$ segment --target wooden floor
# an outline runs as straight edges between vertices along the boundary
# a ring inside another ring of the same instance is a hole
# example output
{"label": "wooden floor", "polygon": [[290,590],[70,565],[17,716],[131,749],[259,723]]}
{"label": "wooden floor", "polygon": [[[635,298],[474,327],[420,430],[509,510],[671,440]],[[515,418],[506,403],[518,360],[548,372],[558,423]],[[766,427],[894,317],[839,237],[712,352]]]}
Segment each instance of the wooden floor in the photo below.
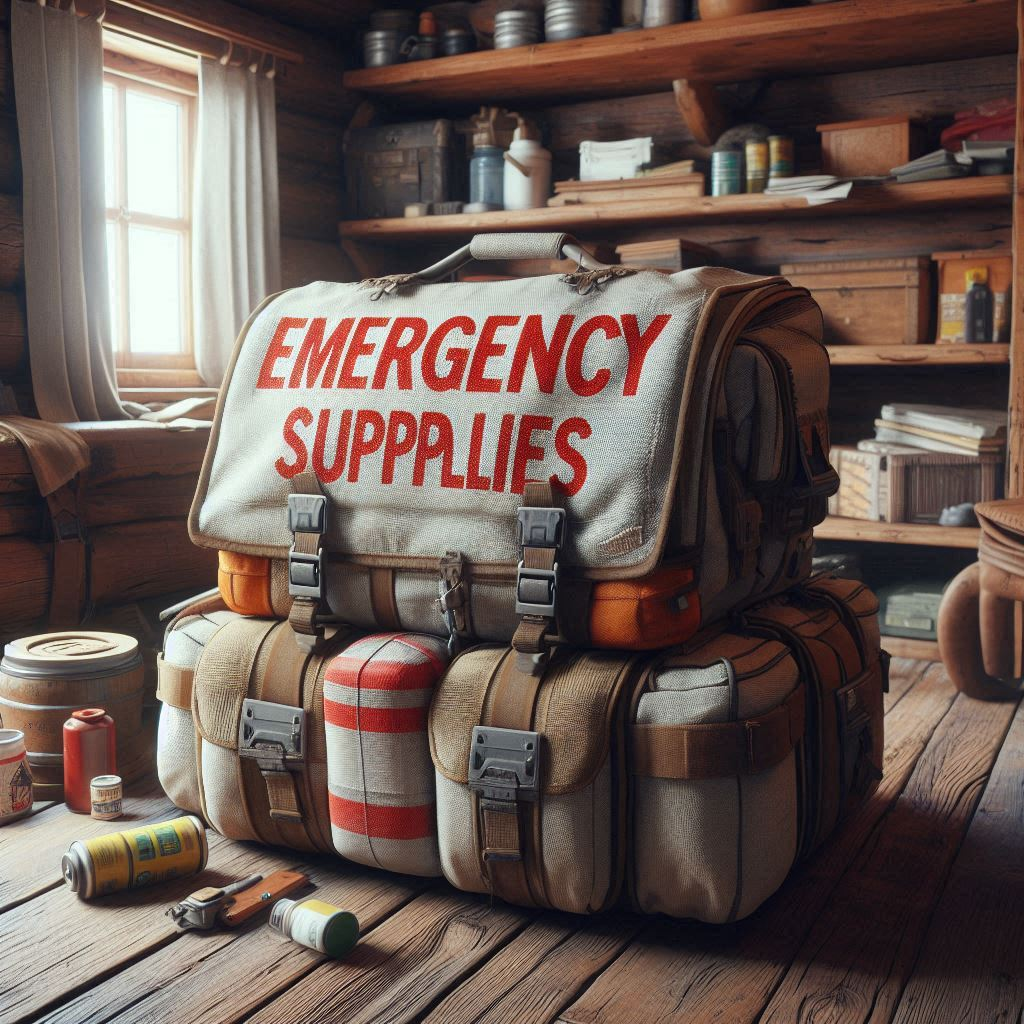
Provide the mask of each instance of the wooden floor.
{"label": "wooden floor", "polygon": [[[938,665],[897,660],[887,701],[886,773],[878,794],[752,918],[731,927],[712,927],[625,915],[591,919],[514,909],[457,893],[442,883],[404,879],[321,859],[306,864],[323,898],[358,913],[365,936],[348,961],[330,962],[258,925],[236,933],[178,933],[163,910],[200,883],[196,879],[83,904],[60,882],[59,857],[70,841],[126,824],[92,822],[56,804],[0,830],[0,1022],[234,1022],[504,1022],[584,1024],[691,1022],[1014,1022],[1024,1015],[1024,709],[958,698]],[[209,883],[296,864],[295,858],[211,835]],[[157,820],[173,813],[168,801],[152,788],[127,801],[134,821]]]}

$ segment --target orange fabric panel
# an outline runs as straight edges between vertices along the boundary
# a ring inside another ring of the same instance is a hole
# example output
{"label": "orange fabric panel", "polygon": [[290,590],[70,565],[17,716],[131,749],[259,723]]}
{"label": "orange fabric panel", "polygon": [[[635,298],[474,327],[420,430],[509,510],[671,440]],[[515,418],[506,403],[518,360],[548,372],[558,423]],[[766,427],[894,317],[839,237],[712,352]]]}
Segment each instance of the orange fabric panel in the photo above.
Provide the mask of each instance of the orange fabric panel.
{"label": "orange fabric panel", "polygon": [[694,570],[689,567],[664,567],[639,580],[599,582],[594,585],[591,596],[590,623],[591,642],[597,647],[639,650],[655,649],[683,642],[698,630],[701,620],[699,597],[694,581]]}
{"label": "orange fabric panel", "polygon": [[275,617],[271,602],[271,563],[267,558],[236,553],[220,550],[218,554],[218,584],[221,596],[230,610],[240,614],[265,617]]}

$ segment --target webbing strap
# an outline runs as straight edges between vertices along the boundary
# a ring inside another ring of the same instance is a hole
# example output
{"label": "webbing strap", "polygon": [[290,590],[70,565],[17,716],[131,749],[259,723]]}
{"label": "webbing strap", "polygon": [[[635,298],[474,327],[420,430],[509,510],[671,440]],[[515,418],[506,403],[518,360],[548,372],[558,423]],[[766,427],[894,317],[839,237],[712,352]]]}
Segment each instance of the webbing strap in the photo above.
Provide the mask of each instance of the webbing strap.
{"label": "webbing strap", "polygon": [[[264,670],[260,700],[303,709],[303,683],[312,653],[299,647],[287,625],[281,625],[272,638]],[[301,849],[317,849],[300,797],[296,773],[286,769],[281,771],[263,769],[261,773],[267,792],[270,816],[275,823],[286,845]]]}
{"label": "webbing strap", "polygon": [[630,766],[632,774],[646,777],[693,780],[756,774],[780,763],[803,737],[805,725],[805,689],[801,683],[780,705],[766,713],[743,721],[686,725],[632,725],[630,732]]}
{"label": "webbing strap", "polygon": [[194,671],[167,662],[159,653],[157,659],[157,684],[156,697],[164,704],[186,711],[191,711]]}
{"label": "webbing strap", "polygon": [[[290,498],[288,513],[293,540],[288,562],[289,588],[292,600],[289,622],[295,634],[320,639],[324,633],[318,621],[325,605],[321,555],[326,527],[325,505],[321,507],[319,521],[293,509]],[[292,478],[292,496],[305,496],[325,502],[318,479],[312,471],[305,471]]]}
{"label": "webbing strap", "polygon": [[401,629],[400,615],[395,594],[395,574],[392,568],[371,567],[369,571],[370,597],[372,613],[377,626],[384,630],[393,632]]}
{"label": "webbing strap", "polygon": [[[561,542],[560,527],[554,527],[554,518],[547,521],[533,514],[537,511],[556,508],[552,486],[546,482],[527,482],[524,488],[523,503],[519,513],[519,524],[522,558],[516,580],[516,600],[521,619],[511,641],[523,671],[539,671],[549,635],[557,631],[557,557]],[[534,525],[530,517],[542,520]],[[558,522],[565,521],[562,512]]]}
{"label": "webbing strap", "polygon": [[[548,906],[539,853],[539,802],[515,799],[502,801],[478,798],[480,853],[492,893],[509,902],[529,906]],[[510,651],[502,660],[489,688],[489,709],[482,724],[502,728],[528,730],[532,728],[542,677],[540,673],[521,671],[516,656]]]}

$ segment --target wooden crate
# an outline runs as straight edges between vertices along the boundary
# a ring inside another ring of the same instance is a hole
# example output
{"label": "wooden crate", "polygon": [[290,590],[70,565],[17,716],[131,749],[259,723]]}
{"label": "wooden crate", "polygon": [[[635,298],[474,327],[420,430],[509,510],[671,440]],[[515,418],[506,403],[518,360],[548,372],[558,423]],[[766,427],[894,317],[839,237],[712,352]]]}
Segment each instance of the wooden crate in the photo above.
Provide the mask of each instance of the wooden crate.
{"label": "wooden crate", "polygon": [[1012,281],[1012,260],[1009,248],[975,251],[934,253],[932,258],[938,265],[938,300],[936,341],[942,343],[964,342],[964,320],[967,270],[983,266],[988,272],[988,285],[993,295],[993,342],[1008,342],[1010,323],[1010,292]]}
{"label": "wooden crate", "polygon": [[829,499],[829,515],[873,521],[919,523],[936,523],[943,508],[960,503],[993,500],[999,496],[1002,464],[1001,455],[959,455],[933,452],[884,442],[868,442],[874,450],[864,450],[851,446],[832,446],[830,458],[840,476],[840,490]]}
{"label": "wooden crate", "polygon": [[825,340],[831,344],[880,345],[885,344],[912,344],[929,340],[931,307],[929,281],[929,258],[908,257],[816,262],[783,265],[779,271],[795,285],[808,288],[822,309],[825,322]]}
{"label": "wooden crate", "polygon": [[921,127],[907,116],[891,116],[847,122],[819,125],[816,130],[821,134],[822,164],[825,173],[846,177],[888,175],[892,169],[908,162],[920,154],[922,135]]}

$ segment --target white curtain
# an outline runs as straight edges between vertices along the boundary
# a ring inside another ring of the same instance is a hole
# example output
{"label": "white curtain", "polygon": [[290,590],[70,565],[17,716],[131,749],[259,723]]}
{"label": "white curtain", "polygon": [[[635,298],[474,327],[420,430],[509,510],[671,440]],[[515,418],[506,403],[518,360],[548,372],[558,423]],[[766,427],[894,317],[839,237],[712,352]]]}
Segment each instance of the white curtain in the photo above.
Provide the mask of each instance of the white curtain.
{"label": "white curtain", "polygon": [[23,171],[23,216],[28,338],[34,396],[40,418],[60,422],[124,418],[129,415],[118,399],[111,341],[105,232],[102,101],[102,49],[100,21],[26,0],[12,0],[11,25],[16,105]]}
{"label": "white curtain", "polygon": [[194,329],[198,372],[207,385],[220,386],[239,330],[257,303],[280,287],[280,244],[275,101],[273,79],[259,72],[202,58],[199,73],[199,104],[193,222],[193,265]]}

